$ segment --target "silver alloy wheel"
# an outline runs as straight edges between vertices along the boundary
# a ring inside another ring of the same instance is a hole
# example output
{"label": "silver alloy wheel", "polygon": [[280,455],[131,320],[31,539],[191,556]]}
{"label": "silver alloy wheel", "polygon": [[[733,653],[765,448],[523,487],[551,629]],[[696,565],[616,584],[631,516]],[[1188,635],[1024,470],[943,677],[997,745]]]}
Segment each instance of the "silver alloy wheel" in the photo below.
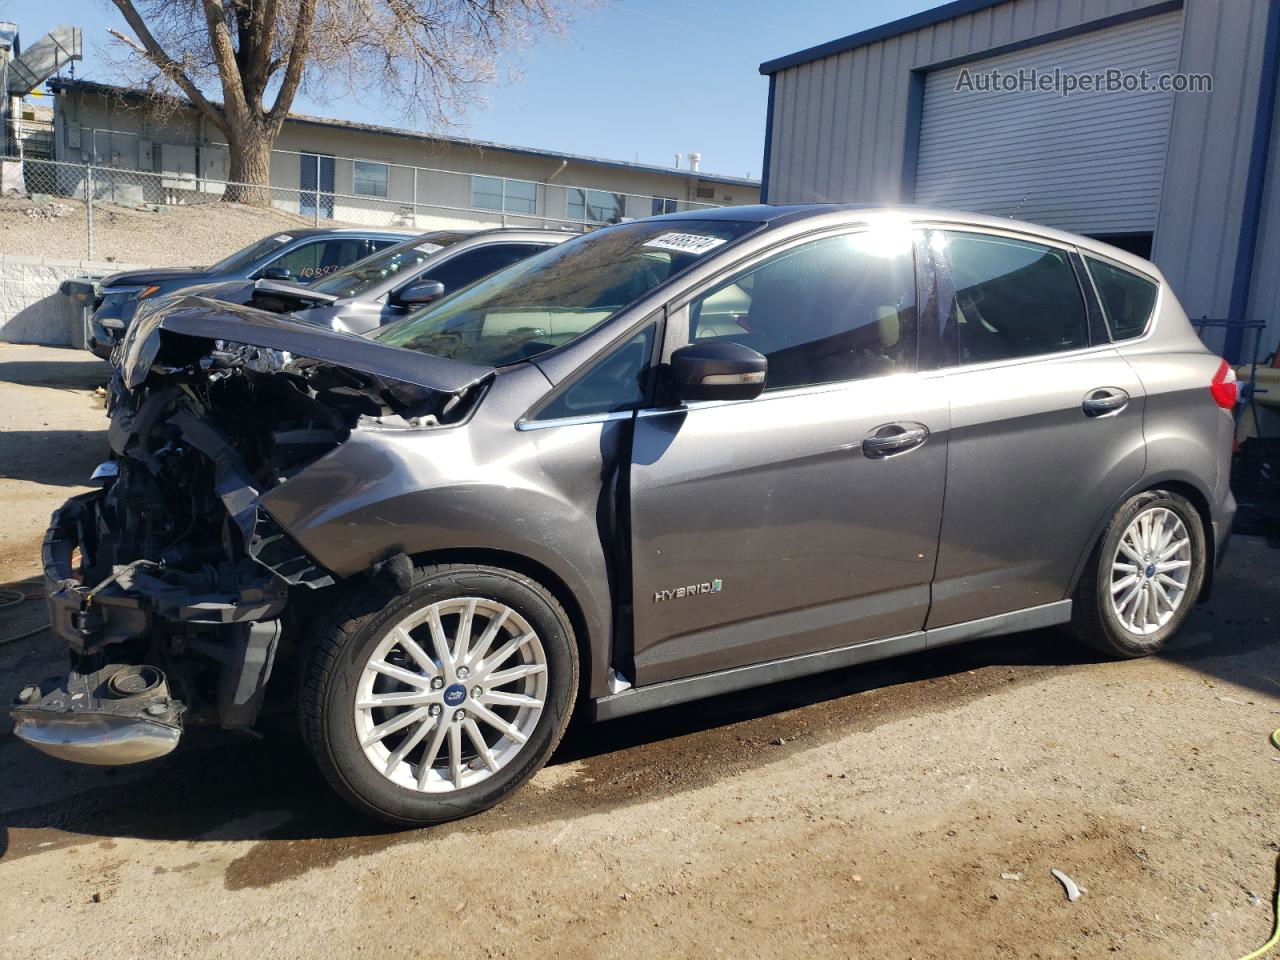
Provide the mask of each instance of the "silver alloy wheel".
{"label": "silver alloy wheel", "polygon": [[363,670],[356,691],[354,715],[357,736],[367,759],[384,777],[401,786],[423,792],[442,793],[470,787],[492,776],[515,758],[533,733],[547,696],[547,658],[541,641],[523,617],[501,602],[474,596],[439,601],[415,611],[396,624],[374,649]]}
{"label": "silver alloy wheel", "polygon": [[1191,539],[1181,518],[1167,507],[1151,507],[1135,516],[1122,536],[1112,562],[1111,601],[1114,612],[1126,629],[1135,634],[1145,636],[1153,634],[1169,622],[1184,601],[1192,570]]}

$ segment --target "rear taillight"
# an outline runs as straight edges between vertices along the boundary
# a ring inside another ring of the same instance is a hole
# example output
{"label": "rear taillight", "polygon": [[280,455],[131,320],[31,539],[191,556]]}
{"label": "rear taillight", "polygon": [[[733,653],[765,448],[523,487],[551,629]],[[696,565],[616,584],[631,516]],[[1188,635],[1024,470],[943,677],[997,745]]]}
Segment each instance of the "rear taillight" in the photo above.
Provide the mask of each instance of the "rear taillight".
{"label": "rear taillight", "polygon": [[1218,369],[1210,384],[1210,391],[1217,405],[1226,410],[1233,410],[1239,398],[1237,378],[1234,370],[1226,360],[1222,360]]}

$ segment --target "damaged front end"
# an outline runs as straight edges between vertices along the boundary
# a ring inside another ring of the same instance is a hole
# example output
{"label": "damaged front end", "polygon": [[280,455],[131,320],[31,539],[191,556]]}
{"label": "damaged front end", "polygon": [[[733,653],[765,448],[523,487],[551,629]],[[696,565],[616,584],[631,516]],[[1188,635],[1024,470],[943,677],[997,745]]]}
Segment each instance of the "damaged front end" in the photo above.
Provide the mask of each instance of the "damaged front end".
{"label": "damaged front end", "polygon": [[111,459],[94,472],[102,489],[72,498],[55,513],[42,548],[51,629],[68,644],[69,674],[26,687],[11,708],[15,735],[54,757],[95,764],[131,763],[166,755],[178,744],[184,724],[204,723],[248,731],[262,711],[269,678],[290,662],[290,639],[314,606],[312,598],[336,579],[312,560],[260,504],[260,495],[300,473],[365,425],[392,419],[426,427],[464,417],[490,372],[485,368],[420,364],[418,355],[251,310],[192,298],[139,319],[122,346],[109,397]]}

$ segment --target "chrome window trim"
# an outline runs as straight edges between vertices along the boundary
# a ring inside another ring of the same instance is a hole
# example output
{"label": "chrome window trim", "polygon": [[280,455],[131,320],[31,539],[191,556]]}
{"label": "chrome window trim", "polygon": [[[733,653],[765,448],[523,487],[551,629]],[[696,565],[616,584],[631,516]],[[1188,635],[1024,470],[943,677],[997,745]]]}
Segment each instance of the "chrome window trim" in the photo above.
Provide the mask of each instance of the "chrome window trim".
{"label": "chrome window trim", "polygon": [[574,426],[603,423],[619,420],[629,419],[637,415],[637,410],[629,410],[545,420],[519,420],[515,425],[517,430],[523,432],[563,426]]}

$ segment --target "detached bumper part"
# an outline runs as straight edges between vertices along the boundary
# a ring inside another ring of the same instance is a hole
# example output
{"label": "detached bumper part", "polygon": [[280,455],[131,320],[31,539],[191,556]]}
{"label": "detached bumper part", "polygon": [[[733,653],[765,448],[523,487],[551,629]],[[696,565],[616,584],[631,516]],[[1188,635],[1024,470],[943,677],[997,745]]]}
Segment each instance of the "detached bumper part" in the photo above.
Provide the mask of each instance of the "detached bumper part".
{"label": "detached bumper part", "polygon": [[164,674],[155,667],[113,664],[85,675],[74,671],[59,680],[24,689],[11,707],[15,736],[39,750],[59,759],[94,765],[132,764],[162,757],[176,748],[182,734],[181,719],[185,704],[172,698]]}

